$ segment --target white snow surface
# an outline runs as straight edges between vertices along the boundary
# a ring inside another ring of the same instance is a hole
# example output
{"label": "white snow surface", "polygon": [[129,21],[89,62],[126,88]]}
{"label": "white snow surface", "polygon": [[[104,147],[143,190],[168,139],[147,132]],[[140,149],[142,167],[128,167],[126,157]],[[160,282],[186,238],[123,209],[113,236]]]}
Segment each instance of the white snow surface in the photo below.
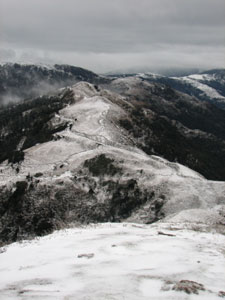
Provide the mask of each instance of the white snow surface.
{"label": "white snow surface", "polygon": [[212,79],[210,75],[204,74],[193,74],[186,77],[197,80],[211,80]]}
{"label": "white snow surface", "polygon": [[165,76],[160,75],[156,73],[147,72],[145,73],[139,73],[136,75],[137,77],[146,78],[152,78],[156,79],[164,77]]}
{"label": "white snow surface", "polygon": [[[217,233],[192,230],[181,223],[157,223],[153,225],[121,224],[106,223],[80,228],[73,228],[54,232],[53,234],[34,240],[11,244],[1,251],[0,258],[0,300],[29,299],[51,299],[58,300],[65,299],[88,300],[124,299],[133,300],[157,299],[178,300],[210,300],[219,299],[218,293],[225,290],[225,262],[224,258],[225,250],[225,236]],[[173,290],[174,285],[181,280],[187,280],[194,281],[203,285],[205,290],[201,291],[197,294],[187,294],[186,292]],[[164,235],[158,233],[171,234],[171,236]]]}

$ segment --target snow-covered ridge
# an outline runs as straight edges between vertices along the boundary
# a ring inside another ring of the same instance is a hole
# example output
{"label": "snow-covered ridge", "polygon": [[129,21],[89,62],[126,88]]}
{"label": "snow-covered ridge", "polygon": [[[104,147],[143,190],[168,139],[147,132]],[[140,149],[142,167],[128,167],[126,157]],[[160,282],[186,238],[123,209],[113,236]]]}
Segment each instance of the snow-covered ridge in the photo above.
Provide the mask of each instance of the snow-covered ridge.
{"label": "snow-covered ridge", "polygon": [[[66,129],[55,134],[55,140],[33,146],[25,151],[25,160],[21,163],[19,174],[5,162],[0,166],[2,171],[0,175],[1,185],[9,185],[19,180],[26,180],[27,175],[33,176],[37,173],[43,173],[39,180],[41,184],[53,185],[62,179],[72,184],[73,176],[82,169],[84,162],[102,154],[113,160],[118,168],[123,170],[121,174],[114,175],[114,180],[121,181],[135,179],[140,189],[148,191],[154,191],[156,197],[164,197],[162,211],[165,216],[176,213],[186,209],[210,209],[217,205],[225,205],[225,184],[221,182],[211,182],[206,180],[199,174],[177,163],[171,163],[164,159],[156,156],[149,156],[133,146],[132,142],[123,129],[117,124],[117,119],[127,115],[125,111],[114,102],[110,101],[110,94],[106,97],[107,93],[102,90],[97,90],[92,84],[81,82],[70,88],[74,95],[74,103],[61,110],[52,119],[49,126],[53,127],[57,124],[68,124]],[[149,218],[152,202],[147,202],[130,216],[129,220],[145,222]],[[98,201],[106,201],[107,195],[99,191],[96,195]],[[119,101],[123,101],[123,98],[115,94],[111,94]]]}
{"label": "snow-covered ridge", "polygon": [[197,80],[212,80],[216,77],[215,76],[211,76],[208,74],[191,74],[193,75],[186,76],[186,77]]}
{"label": "snow-covered ridge", "polygon": [[[213,227],[222,226],[225,222],[224,208],[225,204],[225,183],[209,181],[196,172],[178,163],[174,163],[154,155],[150,156],[137,147],[137,140],[121,125],[121,121],[132,120],[134,105],[132,101],[128,102],[125,96],[86,82],[80,82],[68,88],[62,89],[56,96],[44,99],[50,107],[53,100],[59,108],[51,113],[48,121],[45,125],[50,132],[54,132],[49,140],[35,144],[31,147],[23,150],[24,160],[11,164],[6,160],[0,164],[0,190],[2,197],[2,209],[3,213],[0,226],[4,242],[9,242],[46,233],[70,225],[75,222],[86,223],[94,222],[121,221],[140,223],[151,223],[167,217],[171,220],[184,218],[187,223],[196,222],[206,224],[211,209],[213,214],[209,225]],[[16,148],[18,152],[25,140],[23,132]],[[129,89],[132,85],[129,79],[122,79]],[[140,79],[136,78],[131,80],[135,85]],[[146,81],[145,85],[151,88],[153,84]],[[199,218],[193,219],[193,211],[197,214]],[[20,204],[14,210],[14,203]],[[9,200],[9,206],[4,204]]]}

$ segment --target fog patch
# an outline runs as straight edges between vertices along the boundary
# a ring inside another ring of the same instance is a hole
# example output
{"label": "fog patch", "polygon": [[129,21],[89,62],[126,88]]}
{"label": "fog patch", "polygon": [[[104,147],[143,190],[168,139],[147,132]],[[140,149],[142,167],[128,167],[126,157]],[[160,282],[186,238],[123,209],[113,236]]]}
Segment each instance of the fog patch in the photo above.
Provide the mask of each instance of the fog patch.
{"label": "fog patch", "polygon": [[18,96],[14,94],[8,93],[3,95],[0,98],[0,107],[3,106],[7,106],[19,103],[22,99]]}
{"label": "fog patch", "polygon": [[[0,107],[4,107],[19,103],[20,102],[36,98],[41,96],[48,95],[53,95],[57,94],[58,90],[63,87],[65,87],[69,85],[67,82],[63,82],[51,84],[47,83],[48,82],[41,81],[36,85],[32,87],[27,87],[27,91],[25,92],[20,93],[20,89],[18,88],[18,90],[14,92],[12,92],[6,93],[0,96]],[[22,91],[24,89],[22,88],[21,88]]]}
{"label": "fog patch", "polygon": [[46,64],[47,63],[68,64],[88,69],[99,74],[110,72],[143,72],[148,71],[157,73],[164,69],[176,68],[177,69],[191,69],[189,68],[202,69],[220,68],[224,67],[224,60],[225,46],[205,46],[203,52],[201,45],[192,46],[184,45],[178,45],[158,44],[157,46],[153,45],[144,51],[128,52],[106,53],[102,52],[98,53],[92,52],[60,51],[50,52],[52,51],[46,51],[42,52],[39,48],[38,52],[33,49],[20,49],[17,53],[17,62],[25,62],[24,57],[30,57],[29,62]]}
{"label": "fog patch", "polygon": [[63,87],[65,87],[68,85],[72,85],[67,83],[70,83],[66,81],[65,82],[55,83],[51,84],[44,81],[40,81],[38,84],[30,89],[30,94],[34,96],[31,97],[35,97],[42,96],[48,94],[56,94],[59,89]]}

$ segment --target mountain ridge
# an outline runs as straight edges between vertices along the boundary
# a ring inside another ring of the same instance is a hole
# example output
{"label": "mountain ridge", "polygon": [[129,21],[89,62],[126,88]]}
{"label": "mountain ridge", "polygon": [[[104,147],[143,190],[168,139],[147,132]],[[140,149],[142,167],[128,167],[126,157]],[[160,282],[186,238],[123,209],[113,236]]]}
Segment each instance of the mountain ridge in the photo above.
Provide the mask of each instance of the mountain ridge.
{"label": "mountain ridge", "polygon": [[[9,112],[5,122],[1,128],[1,140],[6,142],[10,141],[9,137],[12,133],[12,157],[5,157],[0,166],[0,193],[1,197],[0,208],[1,219],[0,228],[2,243],[6,243],[26,238],[45,234],[77,222],[83,224],[91,222],[108,222],[133,221],[143,223],[151,223],[171,215],[193,208],[207,210],[216,208],[214,226],[221,226],[223,212],[225,188],[224,182],[208,181],[198,173],[178,163],[169,161],[156,155],[150,155],[143,151],[140,146],[146,143],[140,130],[146,121],[144,115],[151,121],[144,129],[151,128],[147,136],[148,141],[156,124],[153,116],[157,114],[147,107],[141,112],[138,99],[136,101],[123,93],[119,94],[89,83],[81,82],[73,86],[59,91],[55,96],[46,96],[8,108]],[[132,121],[140,135],[135,137],[127,125],[128,118]],[[159,123],[163,132],[168,125],[167,121],[164,127],[161,116]],[[158,92],[159,85],[149,85]],[[165,147],[162,136],[156,137]],[[133,86],[129,82],[128,91],[132,90]],[[18,133],[18,138],[15,143],[15,138]],[[14,118],[13,111],[18,119]],[[26,127],[23,122],[28,122]],[[21,110],[18,114],[17,109]]]}
{"label": "mountain ridge", "polygon": [[[46,93],[52,92],[56,89],[71,85],[80,81],[87,81],[96,84],[101,84],[110,83],[112,77],[116,78],[132,76],[136,76],[142,79],[151,82],[161,83],[169,86],[177,90],[196,97],[202,101],[207,101],[213,103],[219,107],[224,109],[225,97],[225,73],[224,69],[213,69],[176,77],[172,76],[167,76],[148,72],[144,73],[140,73],[105,75],[98,75],[88,70],[78,67],[67,65],[61,65],[57,64],[53,65],[42,65],[11,63],[5,63],[0,65],[0,106],[9,103],[14,103],[26,99],[30,99]],[[203,80],[195,77],[206,74],[209,80]]]}

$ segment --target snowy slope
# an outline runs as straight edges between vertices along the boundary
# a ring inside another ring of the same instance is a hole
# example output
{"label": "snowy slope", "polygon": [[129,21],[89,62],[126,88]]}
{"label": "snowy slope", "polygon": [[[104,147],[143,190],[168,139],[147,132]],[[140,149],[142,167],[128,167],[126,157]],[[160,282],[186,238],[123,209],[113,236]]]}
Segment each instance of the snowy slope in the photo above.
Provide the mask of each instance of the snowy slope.
{"label": "snowy slope", "polygon": [[[117,79],[113,81],[113,85],[120,89],[120,86],[127,87],[132,84],[138,86],[146,84],[148,82],[162,83],[170,86],[180,91],[182,91],[190,95],[195,96],[200,99],[209,99],[223,103],[225,100],[224,92],[220,89],[224,90],[225,84],[225,78],[217,78],[215,74],[195,74],[187,76],[181,77],[168,77],[155,74],[147,73],[140,73],[134,76],[129,76],[122,78]],[[128,91],[132,94],[132,89]],[[216,88],[218,86],[221,88]]]}
{"label": "snowy slope", "polygon": [[[124,128],[120,127],[119,119],[126,117],[129,111],[123,108],[132,106],[124,97],[109,91],[100,89],[89,83],[81,82],[69,88],[73,98],[71,102],[55,113],[47,124],[52,129],[67,123],[66,128],[55,133],[52,140],[38,144],[24,150],[25,155],[24,160],[16,164],[9,164],[7,160],[0,164],[0,189],[2,205],[2,217],[0,221],[0,226],[4,242],[40,235],[75,222],[88,223],[88,222],[125,221],[143,223],[151,223],[164,217],[175,216],[185,210],[193,209],[206,211],[200,215],[199,223],[207,223],[205,216],[209,210],[213,209],[213,220],[210,224],[214,226],[223,224],[225,217],[223,210],[225,203],[225,183],[206,180],[203,176],[178,163],[172,163],[160,157],[148,155],[135,146],[135,142]],[[185,221],[192,222],[192,213],[185,215]]]}
{"label": "snowy slope", "polygon": [[144,82],[159,83],[164,84],[171,87],[176,90],[197,98],[204,101],[207,101],[216,105],[221,108],[224,108],[225,104],[225,73],[224,69],[220,69],[216,70],[212,70],[206,71],[202,73],[196,74],[192,74],[187,76],[179,77],[169,77],[151,73],[140,73],[131,75],[123,76],[125,77],[119,80],[124,80],[134,78],[140,79]]}
{"label": "snowy slope", "polygon": [[[21,163],[19,174],[6,162],[1,165],[3,171],[0,175],[1,183],[3,185],[26,179],[27,174],[32,176],[41,171],[44,175],[39,180],[44,184],[53,184],[60,179],[70,180],[83,166],[85,161],[103,153],[114,159],[116,163],[123,171],[123,175],[118,174],[114,180],[137,179],[139,187],[165,196],[167,200],[163,210],[166,215],[178,212],[184,209],[197,208],[210,208],[216,205],[225,204],[225,184],[222,182],[211,182],[206,180],[199,174],[177,163],[171,163],[164,159],[156,156],[149,156],[140,150],[134,147],[125,133],[116,123],[116,118],[127,113],[120,107],[113,103],[96,91],[92,85],[87,83],[78,83],[73,87],[75,103],[61,110],[50,122],[53,124],[67,121],[69,125],[65,130],[56,134],[56,140],[45,143],[39,144],[25,151],[25,160]],[[147,218],[149,209],[144,206],[145,215],[134,214],[139,217],[136,221]],[[99,201],[103,200],[105,196],[99,195]],[[152,205],[148,202],[147,207]]]}
{"label": "snowy slope", "polygon": [[169,78],[169,84],[174,87],[190,95],[193,95],[201,100],[206,101],[213,103],[219,107],[224,109],[225,103],[225,73],[224,69],[219,69],[217,70],[211,70],[203,72],[199,74],[193,74],[188,76],[180,77],[173,77]]}
{"label": "snowy slope", "polygon": [[210,75],[205,75],[197,74],[195,75],[190,75],[185,77],[175,78],[174,79],[181,81],[182,81],[191,85],[195,88],[196,88],[202,92],[202,95],[205,95],[210,98],[215,99],[213,98],[218,99],[224,101],[225,101],[225,97],[220,94],[216,89],[209,86],[206,82],[204,83],[202,82],[206,81],[210,81],[214,79],[209,76]]}
{"label": "snowy slope", "polygon": [[9,166],[7,161],[2,164],[3,171],[0,175],[0,181],[4,184],[7,180],[11,181],[25,178],[27,174],[33,175],[38,172],[46,172],[50,177],[66,171],[58,169],[60,165],[70,163],[74,169],[74,164],[79,165],[88,154],[102,152],[98,150],[100,146],[116,146],[117,142],[126,141],[126,137],[123,136],[110,119],[110,115],[118,116],[123,113],[120,107],[115,105],[107,99],[99,95],[95,88],[90,84],[81,82],[75,85],[72,89],[74,92],[74,104],[68,106],[53,117],[49,123],[53,127],[60,124],[68,123],[68,127],[63,131],[55,134],[55,140],[46,143],[38,144],[33,147],[26,150],[25,160],[21,164],[19,174],[16,174],[15,170]]}
{"label": "snowy slope", "polygon": [[15,243],[3,249],[0,255],[0,300],[21,299],[52,299],[59,300],[63,299],[90,300],[116,299],[143,300],[147,299],[190,300],[199,299],[210,300],[219,299],[225,289],[224,283],[225,273],[224,253],[225,237],[217,233],[200,231],[188,229],[184,224],[160,223],[153,225],[119,224],[109,224],[89,226],[85,228],[76,228],[59,231],[42,238],[21,243]]}

